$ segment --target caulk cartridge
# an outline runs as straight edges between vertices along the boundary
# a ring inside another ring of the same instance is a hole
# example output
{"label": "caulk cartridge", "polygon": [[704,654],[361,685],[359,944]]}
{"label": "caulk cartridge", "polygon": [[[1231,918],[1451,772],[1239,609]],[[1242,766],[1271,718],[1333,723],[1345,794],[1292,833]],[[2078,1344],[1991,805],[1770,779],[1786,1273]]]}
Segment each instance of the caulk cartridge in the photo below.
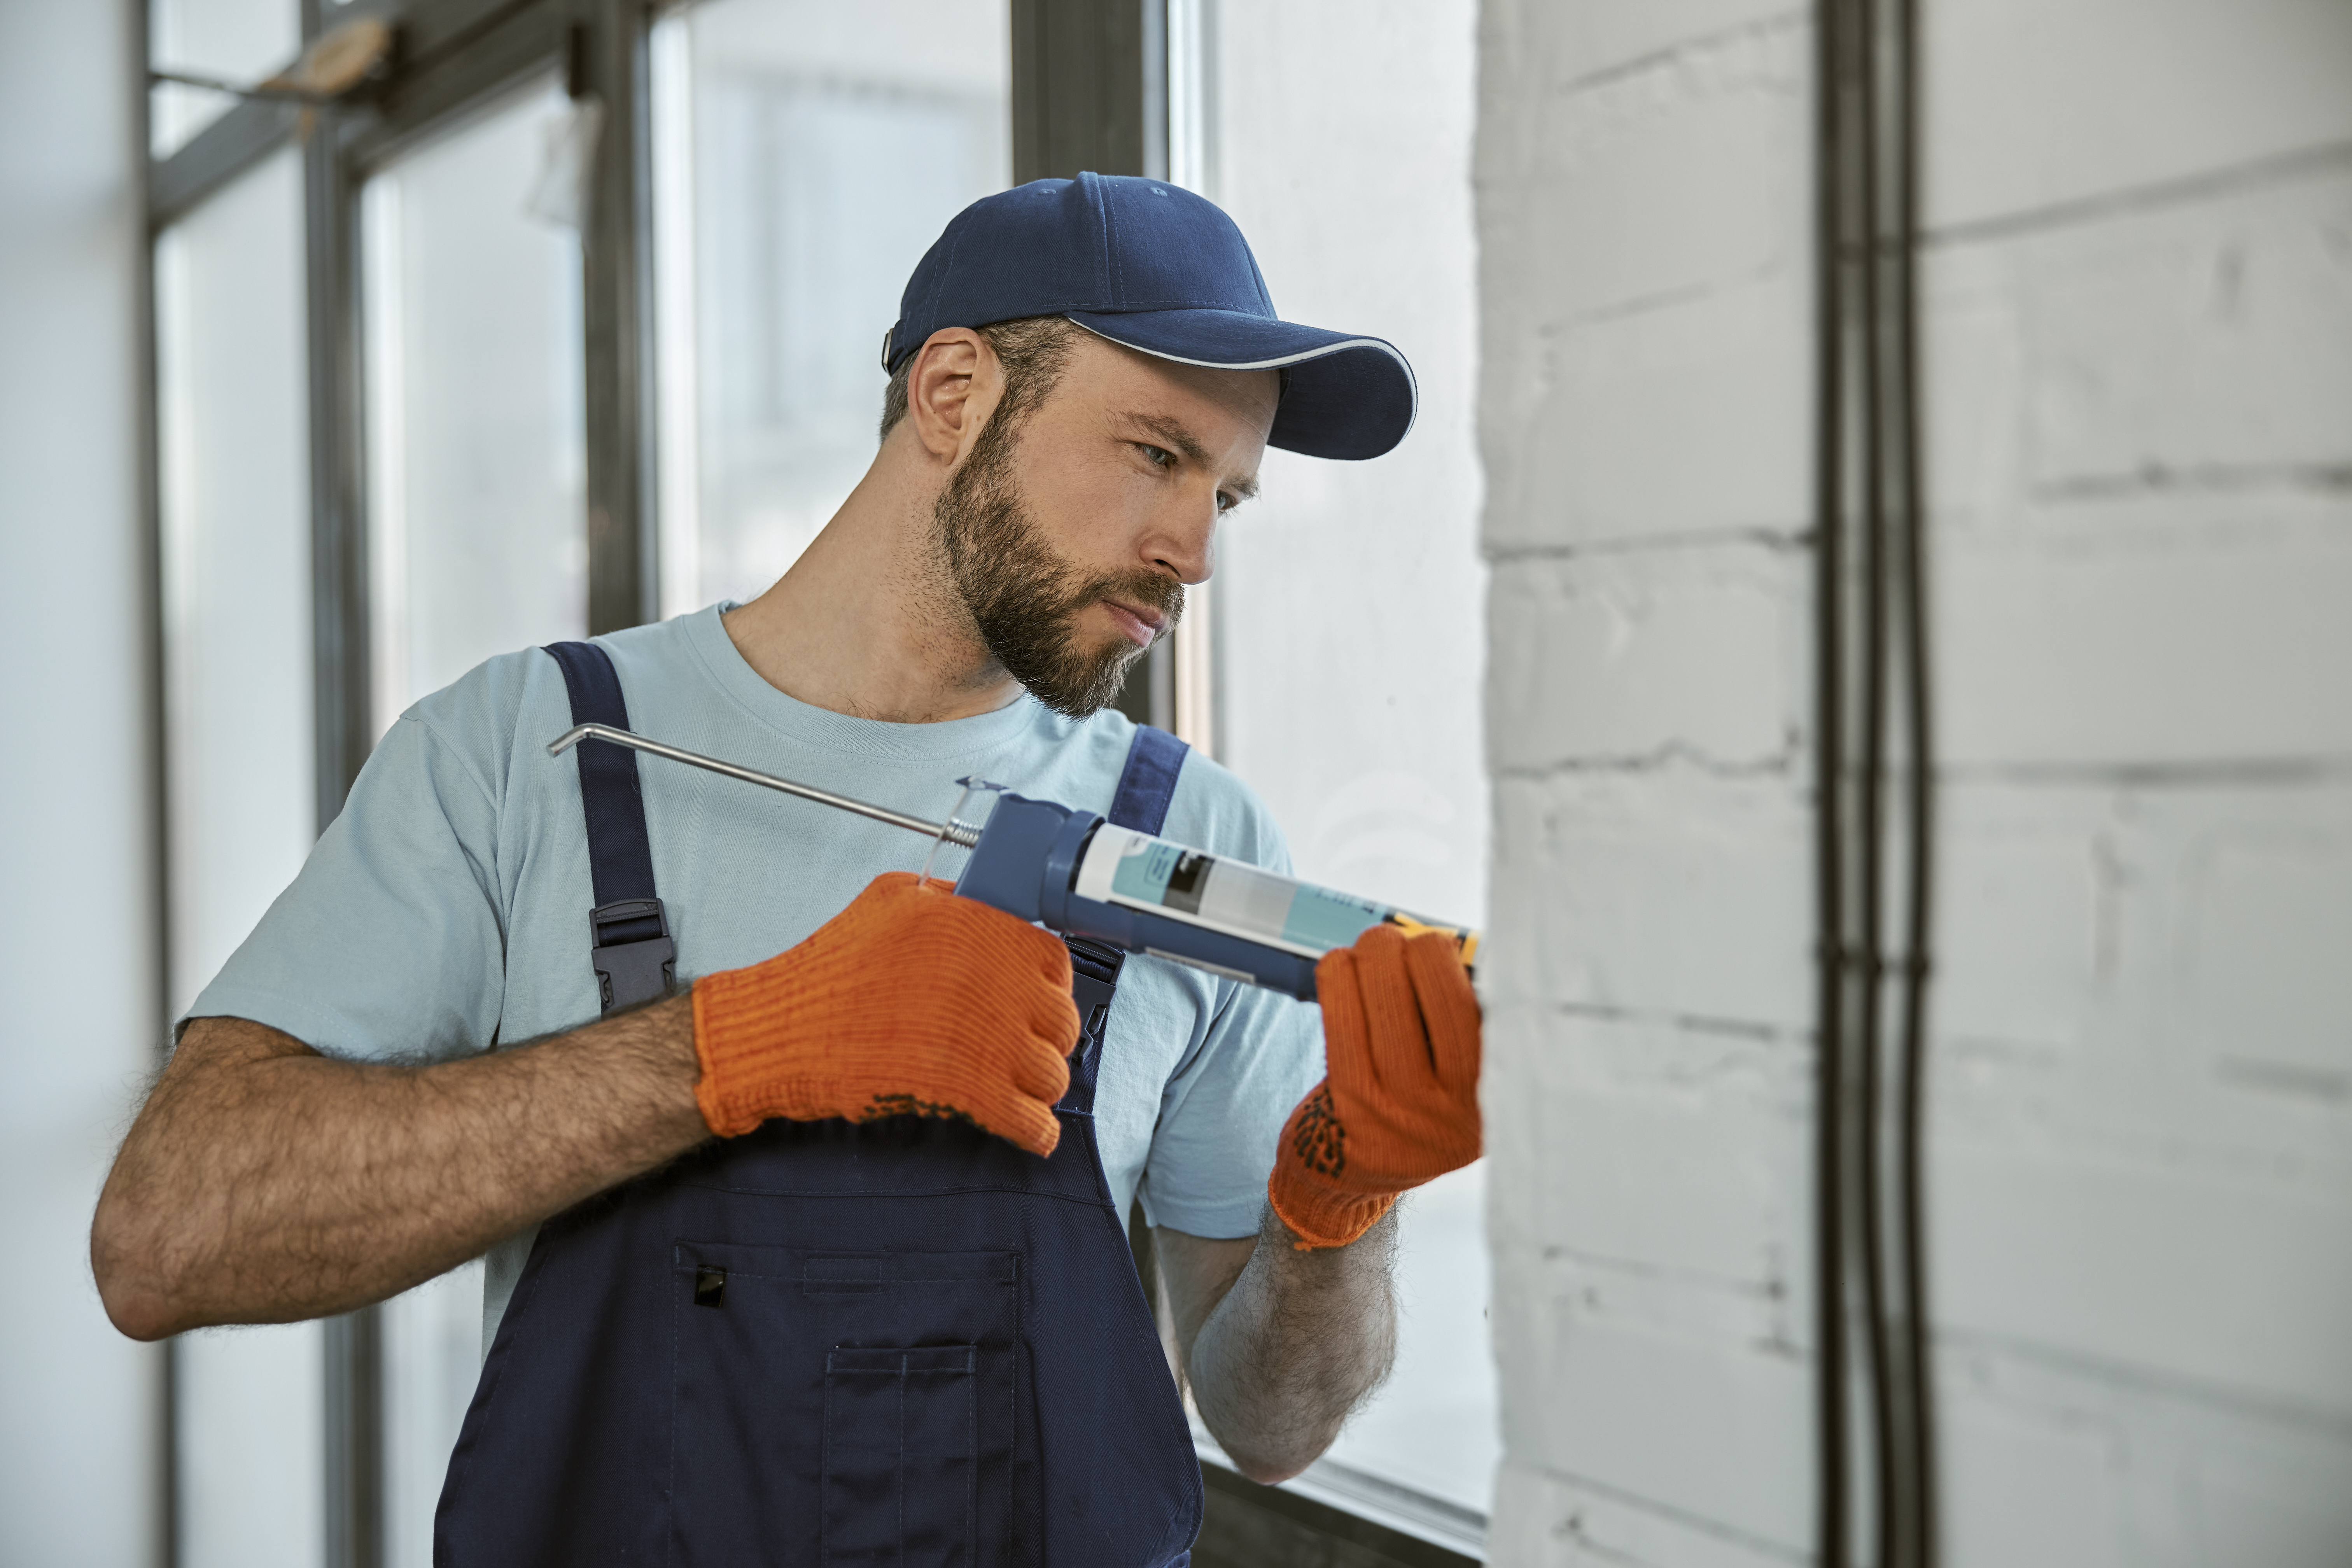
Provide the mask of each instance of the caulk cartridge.
{"label": "caulk cartridge", "polygon": [[[950,843],[971,852],[954,890],[1057,932],[1167,959],[1312,1001],[1316,996],[1315,964],[1325,952],[1350,944],[1376,924],[1445,935],[1466,968],[1475,964],[1478,932],[1419,919],[1405,912],[1106,823],[1098,815],[1020,795],[978,779],[964,779],[964,796],[942,824],[690,752],[597,722],[576,725],[547,745],[551,756],[586,742],[621,745],[931,837],[934,854]],[[962,819],[963,805],[977,793],[993,801],[993,809],[979,827]]]}
{"label": "caulk cartridge", "polygon": [[1056,931],[1187,964],[1310,1001],[1316,997],[1316,963],[1325,952],[1350,944],[1373,925],[1391,924],[1409,932],[1433,931],[1451,938],[1465,967],[1475,963],[1479,935],[1108,823],[1099,816],[1006,792],[997,796],[955,890]]}

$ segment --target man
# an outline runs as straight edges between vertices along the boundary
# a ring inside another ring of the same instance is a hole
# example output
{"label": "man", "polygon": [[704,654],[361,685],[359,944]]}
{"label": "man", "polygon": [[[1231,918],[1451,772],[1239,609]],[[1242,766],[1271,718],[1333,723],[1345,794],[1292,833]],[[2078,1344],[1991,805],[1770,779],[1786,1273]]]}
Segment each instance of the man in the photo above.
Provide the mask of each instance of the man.
{"label": "man", "polygon": [[1247,862],[1285,864],[1280,835],[1243,785],[1103,708],[1210,569],[1218,518],[1251,494],[1265,444],[1351,458],[1386,451],[1412,421],[1411,371],[1389,344],[1279,321],[1238,230],[1210,203],[1159,182],[1081,175],[990,196],[956,218],[914,274],[887,345],[883,439],[872,469],[793,569],[759,599],[599,639],[498,658],[411,710],[386,735],[302,873],[199,1001],[100,1197],[92,1255],[109,1313],[131,1336],[331,1314],[383,1299],[487,1251],[487,1362],[440,1508],[442,1562],[1184,1562],[1201,1504],[1182,1416],[1117,1225],[1138,1192],[1152,1219],[1182,1363],[1202,1418],[1246,1474],[1271,1482],[1309,1464],[1387,1370],[1394,1335],[1389,1269],[1394,1194],[1476,1157],[1477,1008],[1447,943],[1379,928],[1318,966],[1319,1011],[1211,973],[1072,943],[899,871],[922,847],[898,831],[591,742],[561,760],[545,744],[583,717],[936,819],[973,773]]}

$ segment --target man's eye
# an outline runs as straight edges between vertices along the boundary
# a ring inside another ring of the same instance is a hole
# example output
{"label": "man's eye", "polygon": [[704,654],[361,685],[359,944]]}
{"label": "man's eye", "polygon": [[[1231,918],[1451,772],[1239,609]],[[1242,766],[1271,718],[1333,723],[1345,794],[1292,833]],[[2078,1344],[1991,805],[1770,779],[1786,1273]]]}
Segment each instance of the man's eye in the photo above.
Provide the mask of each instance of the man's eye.
{"label": "man's eye", "polygon": [[1239,504],[1238,498],[1227,492],[1220,491],[1217,496],[1217,509],[1220,514],[1229,511]]}
{"label": "man's eye", "polygon": [[1172,454],[1162,448],[1147,444],[1139,444],[1140,449],[1156,468],[1164,468],[1173,464],[1175,459]]}

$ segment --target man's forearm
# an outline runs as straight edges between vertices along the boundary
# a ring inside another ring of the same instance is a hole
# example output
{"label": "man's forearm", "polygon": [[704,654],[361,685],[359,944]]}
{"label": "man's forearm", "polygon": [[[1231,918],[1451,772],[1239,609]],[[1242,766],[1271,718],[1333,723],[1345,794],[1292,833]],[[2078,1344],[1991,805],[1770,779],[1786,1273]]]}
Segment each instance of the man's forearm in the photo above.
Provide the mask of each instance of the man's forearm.
{"label": "man's forearm", "polygon": [[101,1195],[92,1231],[92,1262],[110,1316],[123,1331],[144,1340],[213,1323],[288,1321],[352,1309],[430,1278],[586,1196],[674,1157],[709,1136],[696,1102],[691,1003],[680,996],[534,1045],[432,1067],[394,1067],[327,1058],[278,1031],[241,1019],[197,1019],[133,1126]]}
{"label": "man's forearm", "polygon": [[1267,1484],[1297,1474],[1329,1447],[1346,1418],[1385,1378],[1394,1358],[1397,1321],[1392,1279],[1396,1229],[1393,1211],[1350,1246],[1298,1251],[1293,1236],[1268,1207],[1256,1245],[1219,1300],[1212,1289],[1197,1300],[1208,1307],[1204,1319],[1179,1308],[1178,1333],[1197,1408],[1211,1432],[1246,1476]]}

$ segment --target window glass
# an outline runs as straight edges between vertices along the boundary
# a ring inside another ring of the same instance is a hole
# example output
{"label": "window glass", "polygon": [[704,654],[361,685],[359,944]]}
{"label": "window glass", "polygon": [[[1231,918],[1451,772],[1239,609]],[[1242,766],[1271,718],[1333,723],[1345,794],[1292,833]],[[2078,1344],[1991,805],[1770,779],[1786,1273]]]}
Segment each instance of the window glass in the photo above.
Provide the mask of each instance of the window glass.
{"label": "window glass", "polygon": [[756,594],[783,572],[845,497],[871,462],[885,380],[878,353],[908,275],[951,216],[1009,181],[1008,17],[1004,0],[884,0],[852,7],[818,0],[710,0],[665,21],[655,36],[654,111],[662,419],[662,600],[666,615]]}
{"label": "window glass", "polygon": [[[362,195],[374,723],[381,731],[406,707],[496,654],[586,634],[586,536],[579,170],[594,127],[554,85],[538,84],[397,162],[370,180]],[[394,1568],[425,1568],[432,1560],[432,1520],[450,1454],[476,1383],[481,1354],[481,1268],[477,1261],[383,1306],[386,1554]]]}
{"label": "window glass", "polygon": [[[315,835],[302,187],[299,154],[289,148],[275,155],[160,237],[156,254],[158,369],[171,1011],[180,1015],[299,868]],[[184,1335],[174,1354],[176,1448],[180,1489],[178,1560],[188,1568],[297,1568],[317,1562],[323,1544],[320,1326],[313,1323]]]}
{"label": "window glass", "polygon": [[541,85],[400,161],[368,182],[362,205],[375,722],[380,731],[410,704],[495,654],[585,634],[587,565],[581,259],[570,171],[574,107],[553,85]]}
{"label": "window glass", "polygon": [[[1173,82],[1199,81],[1197,120],[1179,115],[1171,156],[1199,160],[1203,185],[1249,236],[1277,308],[1288,319],[1389,338],[1413,362],[1422,400],[1416,426],[1395,452],[1364,464],[1325,462],[1270,450],[1262,471],[1264,492],[1221,530],[1216,588],[1216,716],[1221,758],[1263,794],[1287,831],[1301,876],[1446,920],[1485,923],[1487,781],[1481,721],[1486,575],[1477,547],[1482,476],[1475,439],[1475,256],[1469,173],[1475,112],[1476,6],[1469,0],[1381,6],[1376,27],[1348,0],[1247,7],[1188,1],[1171,6]],[[1331,1449],[1329,1459],[1483,1515],[1499,1451],[1486,1296],[1482,1167],[1473,1166],[1412,1194],[1403,1209],[1402,1336],[1395,1376]],[[1183,69],[1189,35],[1200,64]]]}
{"label": "window glass", "polygon": [[[215,78],[247,86],[271,75],[295,60],[300,47],[299,0],[150,0],[150,67]],[[238,100],[230,94],[176,83],[159,83],[151,93],[151,143],[154,156],[166,157]]]}
{"label": "window glass", "polygon": [[474,1393],[483,1353],[481,1261],[476,1260],[385,1302],[381,1310],[384,1357],[384,1513],[386,1568],[432,1568],[434,1517],[456,1440]]}

